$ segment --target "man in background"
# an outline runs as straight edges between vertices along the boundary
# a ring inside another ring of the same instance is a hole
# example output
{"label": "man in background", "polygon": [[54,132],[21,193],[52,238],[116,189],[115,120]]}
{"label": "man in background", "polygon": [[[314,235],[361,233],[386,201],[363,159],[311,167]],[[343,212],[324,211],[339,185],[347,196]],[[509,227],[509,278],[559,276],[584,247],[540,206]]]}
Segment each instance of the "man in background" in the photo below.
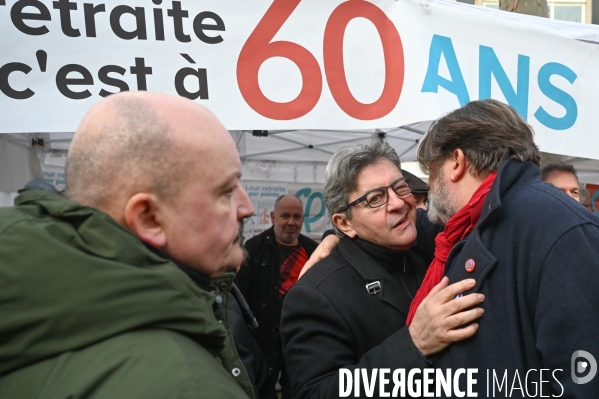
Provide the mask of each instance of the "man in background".
{"label": "man in background", "polygon": [[238,285],[258,321],[257,340],[273,372],[275,380],[280,373],[279,382],[283,398],[290,398],[289,384],[282,353],[279,326],[282,302],[290,288],[295,284],[304,265],[317,246],[316,242],[301,234],[304,217],[303,203],[298,197],[291,195],[284,195],[277,198],[271,215],[272,227],[258,235],[246,241],[245,245],[248,255],[237,276]]}
{"label": "man in background", "polygon": [[427,210],[428,195],[429,189],[427,183],[421,179],[411,173],[407,171],[402,169],[402,176],[411,178],[412,186],[412,195],[415,201],[415,205],[417,209]]}
{"label": "man in background", "polygon": [[17,197],[14,208],[0,209],[0,304],[0,337],[0,396],[10,398],[204,398],[255,398],[254,390],[227,328],[227,303],[234,270],[243,260],[240,222],[254,213],[250,200],[240,185],[241,163],[229,133],[211,113],[194,102],[180,97],[146,92],[128,92],[104,98],[87,113],[76,132],[67,157],[67,198],[48,191],[30,190]]}
{"label": "man in background", "polygon": [[568,195],[580,203],[579,183],[575,169],[572,165],[561,163],[551,163],[541,168],[541,179],[546,182],[552,184],[562,190]]}

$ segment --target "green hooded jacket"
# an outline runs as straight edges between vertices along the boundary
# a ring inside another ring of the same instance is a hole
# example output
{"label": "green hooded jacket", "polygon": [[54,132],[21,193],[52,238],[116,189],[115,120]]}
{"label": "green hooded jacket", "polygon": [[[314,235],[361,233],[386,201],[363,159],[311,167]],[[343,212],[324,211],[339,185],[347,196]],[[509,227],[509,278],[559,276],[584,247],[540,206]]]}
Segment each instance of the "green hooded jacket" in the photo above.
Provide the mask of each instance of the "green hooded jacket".
{"label": "green hooded jacket", "polygon": [[226,327],[226,299],[232,276],[225,277],[214,284],[218,292],[208,292],[201,289],[173,263],[153,253],[134,235],[101,211],[79,205],[53,193],[29,190],[17,197],[15,207],[0,209],[0,399],[53,399],[104,398],[108,399],[199,398],[254,398],[253,390]]}

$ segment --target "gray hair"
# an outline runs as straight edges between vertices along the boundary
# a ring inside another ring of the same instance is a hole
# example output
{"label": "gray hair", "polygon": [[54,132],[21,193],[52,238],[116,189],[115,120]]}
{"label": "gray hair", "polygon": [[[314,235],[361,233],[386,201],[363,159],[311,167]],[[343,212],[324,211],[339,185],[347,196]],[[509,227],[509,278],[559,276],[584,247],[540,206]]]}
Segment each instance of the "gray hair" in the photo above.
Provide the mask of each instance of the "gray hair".
{"label": "gray hair", "polygon": [[546,182],[550,174],[554,172],[563,172],[572,174],[576,179],[578,183],[578,179],[576,171],[573,165],[568,164],[564,163],[551,163],[546,165],[541,168],[541,179]]}
{"label": "gray hair", "polygon": [[530,161],[539,166],[541,158],[539,150],[535,143],[533,130],[511,106],[492,99],[486,99],[478,101],[473,101],[462,107],[438,119],[431,125],[418,150],[418,161],[425,172],[430,172],[431,164],[447,159],[455,149],[461,149],[471,163],[470,172],[480,176],[498,170],[502,163],[511,157],[523,162]]}
{"label": "gray hair", "polygon": [[[336,213],[342,208],[348,204],[350,195],[357,188],[356,178],[359,173],[366,167],[383,160],[387,160],[394,164],[401,171],[400,159],[394,149],[385,142],[376,142],[369,145],[356,145],[343,147],[334,154],[327,165],[325,175],[325,182],[323,191],[324,201],[330,216]],[[346,218],[351,219],[351,207],[345,211]],[[344,235],[334,226],[335,233],[340,237]]]}

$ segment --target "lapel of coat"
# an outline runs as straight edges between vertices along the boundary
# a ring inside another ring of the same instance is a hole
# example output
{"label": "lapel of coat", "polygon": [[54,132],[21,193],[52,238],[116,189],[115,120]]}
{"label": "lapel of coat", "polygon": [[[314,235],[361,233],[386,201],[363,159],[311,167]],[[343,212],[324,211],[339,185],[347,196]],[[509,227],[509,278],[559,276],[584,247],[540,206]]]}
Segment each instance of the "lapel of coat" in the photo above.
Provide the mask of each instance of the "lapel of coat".
{"label": "lapel of coat", "polygon": [[[341,239],[337,249],[343,257],[359,274],[364,280],[364,290],[368,293],[367,284],[379,281],[381,286],[381,291],[371,295],[378,298],[383,302],[393,307],[407,317],[412,298],[405,290],[386,270],[364,251],[353,243],[350,238],[345,237]],[[403,257],[398,260],[398,265],[403,261]]]}
{"label": "lapel of coat", "polygon": [[[475,229],[462,247],[460,251],[451,258],[451,266],[447,274],[450,279],[450,284],[456,282],[469,278],[475,278],[476,284],[474,288],[463,293],[463,296],[473,292],[480,292],[482,285],[493,269],[497,264],[497,259],[486,247],[482,241],[479,229]],[[470,267],[474,264],[474,269],[468,272],[467,263]]]}

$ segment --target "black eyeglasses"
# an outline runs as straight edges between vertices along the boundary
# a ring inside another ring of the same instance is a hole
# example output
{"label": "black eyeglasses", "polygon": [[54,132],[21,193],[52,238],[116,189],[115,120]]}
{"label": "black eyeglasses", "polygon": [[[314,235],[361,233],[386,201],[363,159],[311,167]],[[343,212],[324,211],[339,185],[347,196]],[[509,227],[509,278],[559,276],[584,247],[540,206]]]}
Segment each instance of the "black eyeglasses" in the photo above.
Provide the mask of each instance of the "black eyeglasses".
{"label": "black eyeglasses", "polygon": [[365,201],[370,208],[377,208],[386,204],[389,199],[389,193],[388,189],[390,188],[400,197],[404,197],[412,192],[412,180],[408,177],[397,179],[389,186],[376,188],[367,192],[365,195],[357,199],[341,209],[336,213],[340,213],[344,212],[351,207],[359,204]]}

